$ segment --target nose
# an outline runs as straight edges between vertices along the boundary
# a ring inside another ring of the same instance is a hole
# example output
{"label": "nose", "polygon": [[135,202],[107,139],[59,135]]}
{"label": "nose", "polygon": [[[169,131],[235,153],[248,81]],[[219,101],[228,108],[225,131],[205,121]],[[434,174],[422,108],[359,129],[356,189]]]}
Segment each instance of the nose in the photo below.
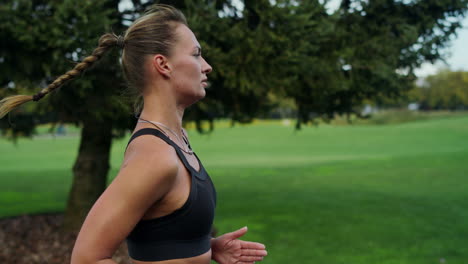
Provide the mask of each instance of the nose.
{"label": "nose", "polygon": [[203,59],[204,64],[203,62],[202,72],[206,74],[210,73],[212,70],[211,64],[210,66],[204,58]]}

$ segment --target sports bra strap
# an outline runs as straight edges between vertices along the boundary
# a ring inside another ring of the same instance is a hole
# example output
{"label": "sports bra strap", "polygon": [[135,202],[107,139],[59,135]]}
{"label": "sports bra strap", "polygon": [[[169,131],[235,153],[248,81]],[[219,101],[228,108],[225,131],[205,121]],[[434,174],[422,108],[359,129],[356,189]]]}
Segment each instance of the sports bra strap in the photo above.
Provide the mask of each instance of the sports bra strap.
{"label": "sports bra strap", "polygon": [[134,133],[127,144],[127,149],[128,147],[128,145],[136,138],[142,135],[146,135],[150,134],[158,137],[165,141],[167,143],[171,145],[176,144],[171,140],[163,133],[160,130],[152,128],[143,128]]}
{"label": "sports bra strap", "polygon": [[[196,172],[189,163],[178,145],[163,133],[159,130],[154,128],[143,128],[134,133],[130,139],[127,145],[126,149],[127,149],[129,144],[136,138],[142,135],[153,135],[161,139],[171,146],[175,149],[178,156],[181,160],[186,168],[190,171],[190,170],[194,170]],[[200,170],[201,169],[201,165],[199,162],[200,166]]]}

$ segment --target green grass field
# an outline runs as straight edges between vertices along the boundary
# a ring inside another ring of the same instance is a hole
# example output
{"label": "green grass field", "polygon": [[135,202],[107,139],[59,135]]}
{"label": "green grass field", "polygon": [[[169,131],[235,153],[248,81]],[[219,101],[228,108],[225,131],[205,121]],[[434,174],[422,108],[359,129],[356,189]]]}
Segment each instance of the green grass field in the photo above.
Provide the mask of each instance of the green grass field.
{"label": "green grass field", "polygon": [[[273,123],[259,123],[255,125],[231,128],[220,126],[210,135],[190,133],[192,144],[214,181],[218,192],[218,205],[215,225],[221,234],[247,225],[250,230],[245,239],[264,242],[270,253],[263,263],[276,264],[293,263],[354,264],[367,263],[391,264],[468,263],[468,115],[456,116],[388,125],[330,126],[308,127],[296,132],[292,128]],[[29,213],[63,210],[71,180],[71,168],[78,146],[78,137],[49,138],[43,137],[32,140],[20,140],[17,146],[0,139],[0,217]],[[113,143],[111,177],[116,174],[126,143],[126,139]]]}

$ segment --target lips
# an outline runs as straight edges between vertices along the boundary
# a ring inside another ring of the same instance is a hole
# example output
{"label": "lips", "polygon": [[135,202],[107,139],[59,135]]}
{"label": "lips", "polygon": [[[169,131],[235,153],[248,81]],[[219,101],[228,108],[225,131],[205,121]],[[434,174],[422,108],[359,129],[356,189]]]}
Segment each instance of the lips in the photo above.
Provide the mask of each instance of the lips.
{"label": "lips", "polygon": [[201,83],[202,83],[202,84],[205,89],[208,85],[207,79],[208,81],[207,77],[206,79],[203,79]]}

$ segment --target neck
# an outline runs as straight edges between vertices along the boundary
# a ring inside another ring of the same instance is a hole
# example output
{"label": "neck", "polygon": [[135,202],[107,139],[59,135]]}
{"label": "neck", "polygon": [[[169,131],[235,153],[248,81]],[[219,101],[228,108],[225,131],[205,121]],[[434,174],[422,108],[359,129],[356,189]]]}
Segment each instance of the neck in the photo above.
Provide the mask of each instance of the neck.
{"label": "neck", "polygon": [[[155,92],[145,93],[143,97],[144,99],[144,106],[141,113],[140,117],[146,120],[159,122],[170,128],[173,131],[179,136],[182,137],[182,121],[185,107],[181,106],[177,104],[175,98],[169,93],[162,94]],[[156,89],[151,90],[156,92]]]}

